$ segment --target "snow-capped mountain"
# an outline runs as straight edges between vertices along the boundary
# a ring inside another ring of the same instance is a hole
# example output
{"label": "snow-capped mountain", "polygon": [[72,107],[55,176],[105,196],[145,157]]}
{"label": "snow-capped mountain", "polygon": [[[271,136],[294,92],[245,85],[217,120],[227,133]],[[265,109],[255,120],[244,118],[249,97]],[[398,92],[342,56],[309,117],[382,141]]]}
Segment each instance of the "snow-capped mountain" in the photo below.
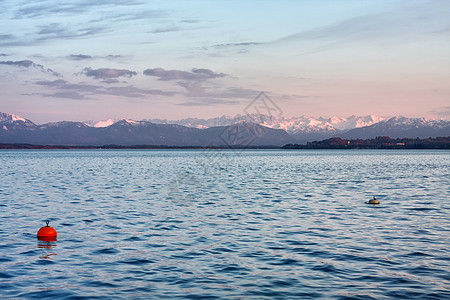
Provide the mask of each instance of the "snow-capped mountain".
{"label": "snow-capped mountain", "polygon": [[174,124],[157,124],[147,121],[138,121],[127,119],[120,120],[108,126],[89,126],[81,122],[71,122],[67,121],[55,122],[39,125],[30,122],[29,126],[21,126],[25,119],[8,114],[2,114],[0,121],[0,143],[13,143],[47,145],[95,146],[108,145],[119,145],[130,146],[134,145],[197,146],[279,146],[296,141],[290,135],[283,130],[269,128],[253,123],[243,122],[227,126],[218,126],[202,129],[195,128]]}
{"label": "snow-capped mountain", "polygon": [[392,138],[421,138],[450,136],[450,121],[421,118],[409,118],[398,116],[377,123],[370,126],[352,129],[338,136],[349,139],[356,138],[366,139],[378,136],[388,136]]}
{"label": "snow-capped mountain", "polygon": [[291,117],[278,117],[253,114],[251,115],[238,115],[234,117],[223,116],[209,119],[203,119],[193,118],[178,120],[166,120],[156,119],[148,120],[154,123],[165,124],[178,124],[184,126],[204,129],[216,126],[227,126],[242,122],[253,122],[272,129],[281,129],[286,131],[300,143],[316,140],[320,140],[332,137],[351,129],[372,125],[384,119],[373,115],[363,116],[352,116],[345,118],[341,117],[323,118],[321,117],[317,118],[309,116]]}
{"label": "snow-capped mountain", "polygon": [[207,120],[199,119],[187,119],[171,122],[162,120],[138,121],[128,119],[93,122],[89,125],[84,122],[75,122],[63,121],[37,125],[27,119],[11,114],[0,113],[0,143],[19,143],[61,145],[103,145],[107,144],[128,145],[204,146],[211,145],[219,146],[228,145],[238,146],[248,143],[254,146],[271,145],[281,145],[289,143],[296,143],[300,144],[310,141],[317,141],[335,137],[340,137],[350,139],[366,139],[381,136],[387,136],[393,138],[421,138],[450,136],[450,121],[419,118],[394,117],[387,120],[374,116],[353,116],[346,118],[335,117],[331,118],[295,117],[290,118],[284,117],[262,116],[257,115],[229,117],[224,116]]}
{"label": "snow-capped mountain", "polygon": [[99,128],[107,127],[113,124],[118,121],[120,120],[116,119],[106,119],[108,120],[95,121],[89,120],[91,121],[84,121],[83,123],[89,126]]}
{"label": "snow-capped mountain", "polygon": [[0,123],[3,130],[5,130],[22,127],[32,127],[36,126],[34,123],[29,120],[13,114],[1,113],[0,111]]}
{"label": "snow-capped mountain", "polygon": [[278,129],[282,129],[286,131],[290,134],[294,134],[320,132],[337,132],[371,125],[383,120],[383,118],[371,115],[365,116],[351,116],[347,118],[338,117],[326,118],[315,118],[310,116],[290,117],[279,117],[253,114],[251,115],[238,115],[234,117],[223,116],[214,118],[206,119],[191,118],[179,120],[171,120],[151,119],[150,122],[161,124],[175,124],[197,128],[207,128],[217,126],[226,126],[246,121],[256,123],[271,128]]}

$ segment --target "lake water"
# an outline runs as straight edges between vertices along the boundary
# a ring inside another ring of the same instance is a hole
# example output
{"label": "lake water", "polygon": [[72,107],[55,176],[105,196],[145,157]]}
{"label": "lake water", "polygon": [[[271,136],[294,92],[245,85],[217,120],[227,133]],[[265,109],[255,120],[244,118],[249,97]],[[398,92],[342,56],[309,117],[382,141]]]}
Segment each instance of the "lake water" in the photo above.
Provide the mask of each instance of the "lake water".
{"label": "lake water", "polygon": [[[416,299],[450,299],[450,151],[346,150],[301,151],[133,150],[13,150],[0,151],[0,298],[29,299],[35,298],[80,299],[84,298],[173,299],[385,299],[389,298]],[[59,234],[56,242],[37,241],[36,234],[47,218]],[[379,206],[366,204],[374,195],[382,202]]]}

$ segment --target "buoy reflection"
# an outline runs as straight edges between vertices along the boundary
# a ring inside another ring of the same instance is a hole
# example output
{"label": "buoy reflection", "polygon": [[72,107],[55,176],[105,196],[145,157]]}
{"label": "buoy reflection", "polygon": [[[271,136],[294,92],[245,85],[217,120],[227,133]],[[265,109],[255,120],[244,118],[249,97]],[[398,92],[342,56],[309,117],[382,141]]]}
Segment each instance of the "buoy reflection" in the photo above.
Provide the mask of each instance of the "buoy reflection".
{"label": "buoy reflection", "polygon": [[38,237],[39,242],[40,241],[49,242],[56,242],[57,240],[56,236],[52,236],[54,237]]}
{"label": "buoy reflection", "polygon": [[51,249],[55,247],[56,247],[56,239],[55,239],[51,241],[47,240],[43,240],[39,239],[38,242],[38,248]]}
{"label": "buoy reflection", "polygon": [[38,241],[38,248],[52,249],[53,248],[57,246],[56,239],[55,237],[51,238],[48,237],[44,238],[39,238]]}
{"label": "buoy reflection", "polygon": [[57,255],[57,253],[53,251],[47,251],[50,250],[57,246],[56,239],[56,237],[46,237],[44,238],[39,238],[38,241],[38,248],[42,249],[46,249],[42,255],[38,256],[42,259],[51,259],[52,256]]}

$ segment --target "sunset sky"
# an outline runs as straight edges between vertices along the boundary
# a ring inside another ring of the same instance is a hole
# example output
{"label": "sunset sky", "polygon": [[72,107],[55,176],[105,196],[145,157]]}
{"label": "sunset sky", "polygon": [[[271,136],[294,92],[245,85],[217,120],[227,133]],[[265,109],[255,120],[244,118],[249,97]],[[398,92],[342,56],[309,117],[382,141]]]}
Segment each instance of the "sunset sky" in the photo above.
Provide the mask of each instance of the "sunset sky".
{"label": "sunset sky", "polygon": [[229,1],[168,1],[118,0],[40,1],[5,0],[0,2],[0,112],[13,113],[39,123],[66,120],[78,121],[128,118],[137,120],[157,118],[174,119],[243,114],[246,107],[262,90],[274,101],[286,117],[306,115],[328,117],[373,114],[386,117],[396,115],[450,119],[450,1],[379,0]]}

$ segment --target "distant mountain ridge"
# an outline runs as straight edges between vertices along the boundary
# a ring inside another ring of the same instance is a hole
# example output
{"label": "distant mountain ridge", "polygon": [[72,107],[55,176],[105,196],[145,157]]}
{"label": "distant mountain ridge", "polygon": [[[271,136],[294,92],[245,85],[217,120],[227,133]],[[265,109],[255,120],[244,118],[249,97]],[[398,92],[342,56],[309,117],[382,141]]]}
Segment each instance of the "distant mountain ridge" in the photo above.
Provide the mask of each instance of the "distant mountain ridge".
{"label": "distant mountain ridge", "polygon": [[255,123],[243,122],[227,126],[219,126],[203,129],[194,128],[173,124],[157,124],[147,121],[135,121],[127,119],[117,121],[111,125],[104,127],[89,126],[81,122],[61,121],[37,125],[26,119],[10,114],[0,113],[0,143],[16,143],[83,146],[94,145],[147,145],[188,146],[217,146],[222,147],[233,146],[281,146],[295,141],[290,135],[283,130],[269,128]]}
{"label": "distant mountain ridge", "polygon": [[324,118],[321,117],[317,118],[309,116],[291,117],[279,117],[263,115],[251,114],[249,115],[238,115],[234,117],[223,116],[209,119],[190,118],[179,120],[150,119],[149,122],[164,124],[176,124],[189,127],[202,128],[207,128],[217,126],[225,126],[234,124],[245,121],[259,124],[271,128],[284,130],[290,134],[295,134],[319,132],[336,132],[372,125],[384,119],[373,115],[363,116],[352,116],[345,118],[340,117]]}
{"label": "distant mountain ridge", "polygon": [[224,116],[210,119],[202,119],[192,118],[175,121],[170,121],[157,119],[149,120],[156,123],[174,123],[189,127],[202,128],[208,128],[212,126],[223,126],[233,124],[247,120],[271,128],[284,130],[300,143],[322,140],[334,137],[353,138],[374,138],[378,136],[388,136],[394,138],[400,138],[404,137],[411,138],[424,138],[450,135],[450,122],[443,120],[430,120],[423,118],[409,118],[398,116],[386,120],[380,117],[372,115],[360,116],[321,118],[323,117],[315,118],[310,116],[290,117],[281,117],[254,115],[238,115],[234,117],[228,117]]}
{"label": "distant mountain ridge", "polygon": [[126,119],[116,121],[110,120],[94,123],[62,121],[38,125],[29,120],[13,114],[0,113],[0,143],[18,143],[83,146],[92,145],[155,145],[178,146],[280,146],[290,143],[302,143],[337,137],[352,139],[368,139],[380,136],[388,136],[392,138],[422,138],[450,136],[450,122],[443,120],[430,120],[423,118],[416,118],[394,117],[387,120],[374,116],[353,116],[346,118],[335,117],[331,118],[294,117],[290,118],[254,115],[230,117],[223,116],[206,120],[202,119],[187,119],[176,121],[180,124],[168,124],[163,120],[147,120],[137,121]]}
{"label": "distant mountain ridge", "polygon": [[381,121],[370,126],[353,129],[339,135],[340,137],[352,139],[356,138],[363,139],[367,139],[374,138],[378,136],[388,136],[391,138],[418,138],[439,137],[450,136],[450,121],[440,120],[433,120],[422,118],[409,118],[399,116]]}

